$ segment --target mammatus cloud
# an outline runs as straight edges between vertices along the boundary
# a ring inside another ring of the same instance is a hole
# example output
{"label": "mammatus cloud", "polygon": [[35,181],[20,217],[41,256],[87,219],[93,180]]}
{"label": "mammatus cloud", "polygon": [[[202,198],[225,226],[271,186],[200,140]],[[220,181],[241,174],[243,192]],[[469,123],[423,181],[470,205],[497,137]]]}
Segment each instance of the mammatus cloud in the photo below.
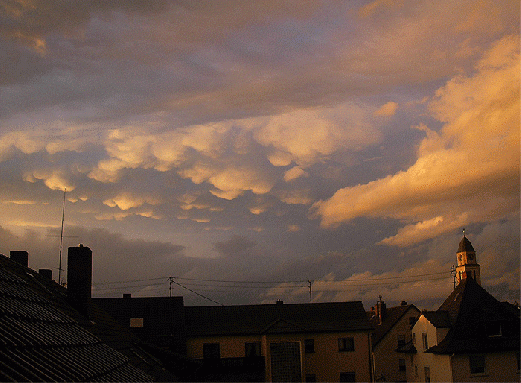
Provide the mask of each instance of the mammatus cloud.
{"label": "mammatus cloud", "polygon": [[324,227],[334,226],[357,217],[389,217],[412,223],[399,230],[397,235],[384,239],[381,243],[403,246],[439,235],[463,224],[489,221],[506,217],[519,211],[519,42],[517,36],[509,36],[500,40],[483,57],[476,66],[476,72],[469,76],[457,76],[437,91],[429,106],[433,116],[444,123],[440,132],[435,132],[424,126],[418,127],[428,135],[421,143],[416,163],[406,170],[369,183],[339,190],[328,200],[317,202],[314,206],[316,215],[320,217]]}
{"label": "mammatus cloud", "polygon": [[113,207],[117,207],[122,210],[129,210],[129,209],[142,206],[143,204],[156,205],[160,203],[159,199],[150,195],[141,195],[139,196],[129,192],[119,193],[116,197],[109,199],[105,200],[103,203],[108,206]]}
{"label": "mammatus cloud", "polygon": [[[340,122],[335,114],[341,113],[347,106],[341,106],[335,109],[299,110],[281,115],[227,121],[205,125],[190,126],[166,132],[152,133],[132,128],[111,130],[107,135],[104,145],[110,158],[101,160],[89,174],[89,178],[106,183],[117,183],[126,169],[154,169],[161,172],[172,171],[196,184],[206,183],[211,186],[210,193],[220,198],[233,200],[248,190],[258,195],[269,193],[279,178],[290,181],[309,175],[305,168],[324,161],[331,155],[340,151],[358,151],[381,140],[381,134],[374,128],[361,121],[346,119]],[[364,110],[355,107],[357,117],[363,120]],[[299,164],[290,170],[280,169],[292,163]],[[351,111],[354,107],[347,105]]]}
{"label": "mammatus cloud", "polygon": [[288,170],[284,175],[284,179],[287,183],[288,182],[301,177],[307,177],[308,173],[298,166],[296,166]]}
{"label": "mammatus cloud", "polygon": [[67,172],[60,170],[36,170],[35,172],[29,173],[24,176],[24,180],[28,182],[36,182],[36,180],[43,180],[45,184],[49,189],[54,190],[69,191],[73,191],[75,188],[74,184],[68,180]]}

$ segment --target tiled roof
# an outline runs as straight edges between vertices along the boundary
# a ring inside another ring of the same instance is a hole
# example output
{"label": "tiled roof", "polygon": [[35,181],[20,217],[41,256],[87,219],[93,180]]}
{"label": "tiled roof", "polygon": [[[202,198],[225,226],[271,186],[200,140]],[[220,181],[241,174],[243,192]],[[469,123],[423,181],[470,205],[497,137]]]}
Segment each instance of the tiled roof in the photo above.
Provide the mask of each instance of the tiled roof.
{"label": "tiled roof", "polygon": [[436,310],[438,311],[425,311],[421,313],[426,317],[426,318],[434,327],[439,328],[450,328],[451,326],[451,320],[448,311],[440,310]]}
{"label": "tiled roof", "polygon": [[[34,271],[13,262],[0,254],[0,381],[151,381],[152,377],[131,364],[129,358],[106,344],[98,337],[81,326],[74,311],[65,301],[65,289],[50,281],[46,281]],[[97,326],[89,322],[92,328]]]}
{"label": "tiled roof", "polygon": [[367,319],[361,302],[351,302],[316,303],[304,304],[275,304],[253,305],[223,306],[185,306],[186,327],[188,336],[237,335],[256,335],[270,333],[297,333],[363,331],[371,331],[372,327]]}
{"label": "tiled roof", "polygon": [[[375,329],[372,336],[372,346],[375,347],[395,325],[406,313],[409,309],[417,311],[419,314],[419,310],[415,306],[411,304],[412,305],[402,305],[389,308],[386,308],[386,313],[384,319],[380,325],[379,320],[377,316],[370,317],[370,322],[374,327]],[[371,315],[371,312],[368,312],[368,315]]]}
{"label": "tiled roof", "polygon": [[[446,321],[450,321],[450,329],[446,336],[438,345],[432,347],[427,351],[438,354],[480,352],[497,352],[519,350],[520,345],[519,318],[519,311],[512,306],[498,301],[481,287],[473,278],[463,279],[437,311],[440,317],[446,315]],[[501,325],[501,334],[490,333],[491,328]]]}

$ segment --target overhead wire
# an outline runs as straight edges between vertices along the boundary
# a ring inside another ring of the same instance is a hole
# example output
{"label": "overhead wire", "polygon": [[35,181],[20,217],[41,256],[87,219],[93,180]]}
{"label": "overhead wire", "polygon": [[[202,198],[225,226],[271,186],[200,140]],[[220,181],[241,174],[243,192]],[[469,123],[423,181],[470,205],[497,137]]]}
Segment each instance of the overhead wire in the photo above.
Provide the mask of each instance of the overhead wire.
{"label": "overhead wire", "polygon": [[[243,280],[222,280],[214,279],[192,278],[173,276],[162,276],[153,278],[139,279],[120,281],[114,281],[94,283],[93,286],[109,285],[114,284],[119,284],[160,280],[168,280],[171,278],[178,280],[204,282],[225,283],[248,284],[279,284],[302,283],[310,282],[307,280],[297,280],[275,281],[265,281]],[[365,278],[364,281],[374,281],[398,279],[416,278],[425,276],[429,276],[446,274],[447,272],[442,272],[418,274],[407,276],[380,277],[374,278]],[[355,281],[344,280],[340,281],[327,281],[315,280],[312,282],[323,282],[346,283],[350,283]]]}
{"label": "overhead wire", "polygon": [[179,286],[182,288],[187,290],[202,298],[217,304],[223,306],[225,305],[221,303],[208,297],[193,290],[179,283],[172,279],[171,278],[170,282]]}
{"label": "overhead wire", "polygon": [[[143,287],[160,286],[165,282],[138,284],[134,284],[119,286],[109,286],[107,285],[124,284],[161,280],[172,281],[177,285],[196,294],[198,293],[194,290],[187,287],[188,286],[203,287],[203,289],[198,288],[199,291],[220,292],[227,292],[222,289],[234,289],[238,288],[245,289],[295,289],[308,288],[309,286],[299,284],[304,282],[313,283],[315,291],[325,290],[332,291],[350,290],[349,287],[359,287],[357,288],[384,286],[400,283],[412,283],[426,280],[433,281],[448,278],[448,276],[440,276],[447,272],[437,272],[435,273],[428,273],[405,276],[382,277],[374,278],[367,278],[363,280],[344,280],[340,281],[326,280],[322,280],[306,281],[302,280],[290,281],[262,281],[230,280],[203,279],[180,277],[160,277],[145,279],[138,279],[123,281],[116,281],[93,284],[97,291],[117,291]],[[335,289],[330,286],[325,287],[332,284],[337,285],[345,285]],[[189,282],[178,283],[174,280],[184,280]],[[268,285],[279,285],[277,286],[266,286]],[[108,286],[106,287],[95,287],[97,286]],[[425,277],[435,277],[433,278],[423,278]],[[209,282],[207,283],[197,283],[199,282]],[[364,283],[366,282],[376,282],[374,283]],[[379,281],[388,281],[382,283]]]}

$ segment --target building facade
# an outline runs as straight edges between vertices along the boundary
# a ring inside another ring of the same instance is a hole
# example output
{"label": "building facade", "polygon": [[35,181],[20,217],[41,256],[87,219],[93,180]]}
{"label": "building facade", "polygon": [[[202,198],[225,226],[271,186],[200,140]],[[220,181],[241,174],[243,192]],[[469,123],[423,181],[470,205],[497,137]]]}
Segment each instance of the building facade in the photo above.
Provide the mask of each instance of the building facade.
{"label": "building facade", "polygon": [[380,300],[372,309],[368,314],[372,325],[374,326],[375,330],[372,336],[373,372],[375,381],[383,381],[404,382],[407,378],[407,355],[403,352],[412,344],[412,334],[411,330],[421,312],[413,305],[403,302],[398,306],[387,308],[384,302]]}
{"label": "building facade", "polygon": [[[346,302],[288,305],[279,302],[272,305],[258,305],[211,307],[185,307],[187,323],[187,357],[202,361],[208,371],[215,371],[204,380],[234,380],[233,370],[243,373],[242,377],[252,381],[371,381],[371,346],[370,342],[372,328],[366,317],[361,302]],[[248,373],[248,368],[253,375],[243,375]]]}
{"label": "building facade", "polygon": [[412,330],[414,353],[409,355],[408,381],[432,381],[445,382],[464,381],[481,382],[520,381],[519,368],[520,326],[519,307],[497,300],[480,286],[480,268],[476,261],[474,249],[466,237],[462,238],[457,254],[458,260],[458,285],[437,311],[423,311]]}

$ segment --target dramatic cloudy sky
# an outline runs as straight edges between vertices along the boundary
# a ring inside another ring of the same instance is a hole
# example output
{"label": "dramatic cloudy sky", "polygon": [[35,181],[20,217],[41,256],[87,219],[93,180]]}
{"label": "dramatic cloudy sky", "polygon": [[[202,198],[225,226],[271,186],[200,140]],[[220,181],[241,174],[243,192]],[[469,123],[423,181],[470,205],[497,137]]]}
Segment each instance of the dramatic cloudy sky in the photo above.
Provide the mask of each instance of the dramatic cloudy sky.
{"label": "dramatic cloudy sky", "polygon": [[519,1],[460,0],[292,1],[142,1],[0,0],[0,253],[23,249],[29,251],[31,268],[52,268],[57,279],[63,193],[66,189],[64,247],[83,243],[94,251],[94,296],[119,296],[126,291],[136,296],[168,295],[170,283],[174,295],[184,295],[186,304],[224,303],[309,302],[308,280],[312,282],[312,301],[362,300],[367,308],[381,296],[391,305],[402,300],[429,308],[438,306],[452,289],[451,273],[463,228],[477,251],[484,287],[501,300],[519,300],[520,110]]}

